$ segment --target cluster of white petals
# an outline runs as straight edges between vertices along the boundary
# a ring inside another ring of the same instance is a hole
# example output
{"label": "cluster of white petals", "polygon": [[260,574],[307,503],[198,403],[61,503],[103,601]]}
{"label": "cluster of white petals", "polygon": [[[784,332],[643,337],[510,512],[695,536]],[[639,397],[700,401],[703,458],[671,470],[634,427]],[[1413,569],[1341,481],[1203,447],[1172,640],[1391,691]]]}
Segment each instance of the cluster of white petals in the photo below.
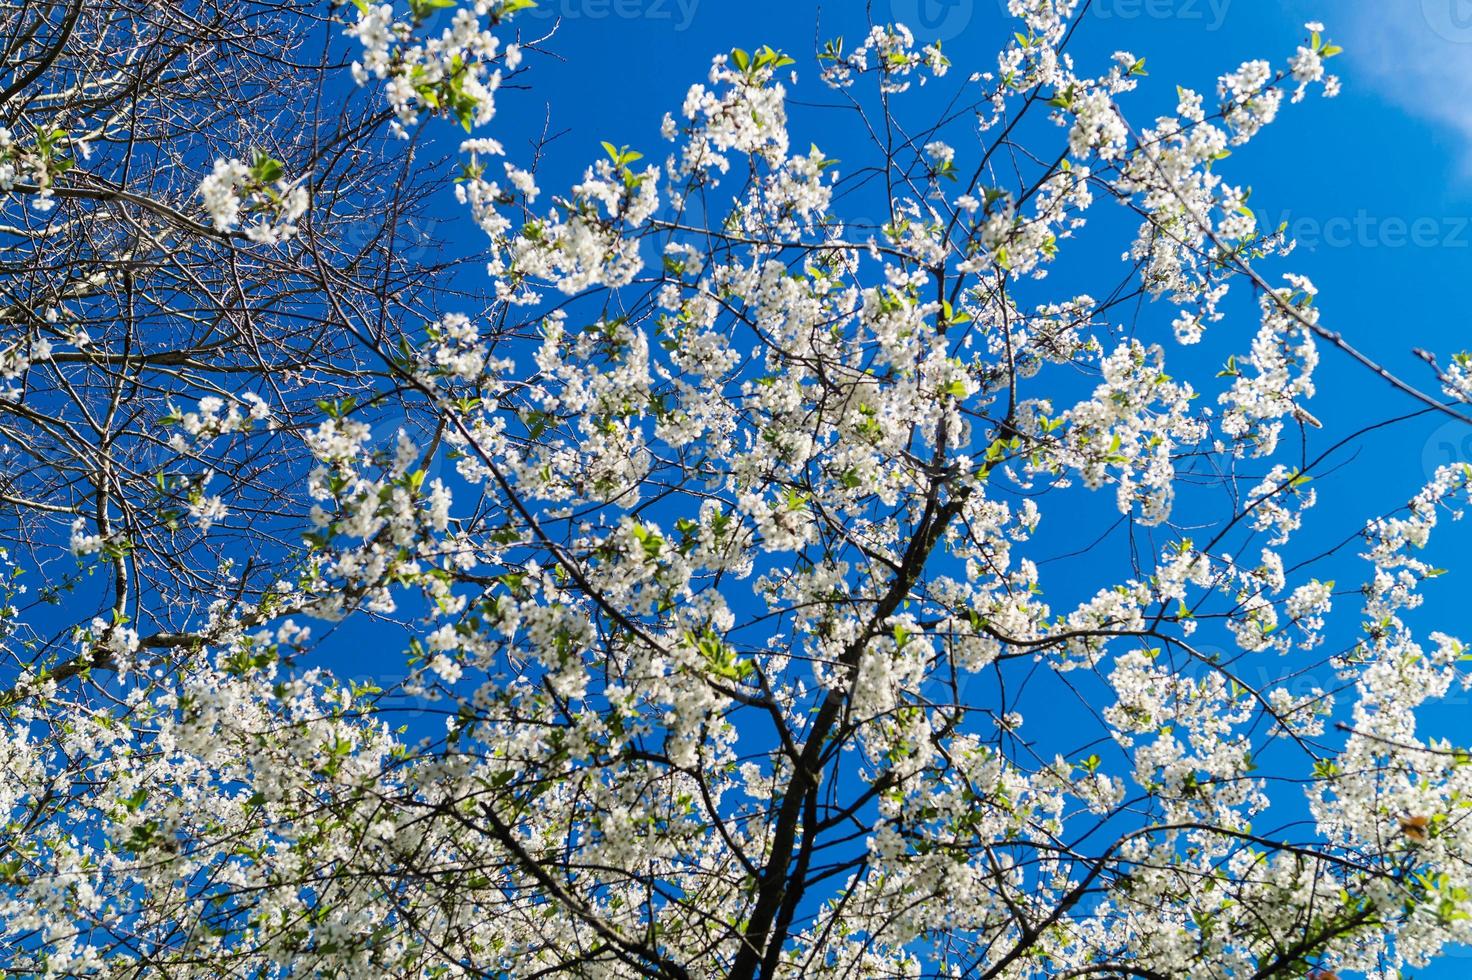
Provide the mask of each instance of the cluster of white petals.
{"label": "cluster of white petals", "polygon": [[240,230],[251,242],[274,245],[289,240],[297,231],[296,221],[306,212],[309,202],[308,189],[300,182],[288,182],[280,174],[280,164],[259,154],[251,166],[236,159],[217,160],[211,172],[200,182],[198,194],[215,230],[226,234]]}

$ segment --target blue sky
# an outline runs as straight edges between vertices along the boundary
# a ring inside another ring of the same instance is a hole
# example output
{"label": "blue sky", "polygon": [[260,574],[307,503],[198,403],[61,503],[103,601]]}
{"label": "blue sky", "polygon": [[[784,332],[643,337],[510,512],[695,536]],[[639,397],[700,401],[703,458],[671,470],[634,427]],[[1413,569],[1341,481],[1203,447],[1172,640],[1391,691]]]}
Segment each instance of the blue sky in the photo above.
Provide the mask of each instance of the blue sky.
{"label": "blue sky", "polygon": [[[1411,350],[1418,346],[1445,356],[1472,346],[1466,322],[1472,267],[1472,0],[1095,0],[1072,49],[1083,71],[1102,71],[1111,53],[1122,49],[1147,58],[1149,79],[1124,106],[1137,124],[1173,103],[1176,83],[1211,92],[1217,75],[1257,56],[1281,64],[1302,41],[1305,21],[1320,20],[1345,53],[1330,64],[1344,78],[1341,98],[1286,106],[1280,121],[1222,168],[1229,180],[1253,186],[1252,205],[1265,225],[1287,222],[1302,244],[1298,254],[1274,267],[1305,273],[1319,286],[1324,322],[1398,375],[1434,390],[1431,374]],[[528,87],[503,91],[493,132],[518,164],[530,159],[529,140],[545,132],[560,134],[547,149],[539,172],[542,188],[555,191],[575,182],[605,140],[664,156],[658,129],[664,112],[677,109],[689,84],[704,79],[713,54],[768,44],[798,57],[799,98],[822,102],[827,91],[814,83],[813,50],[830,36],[860,37],[867,19],[905,21],[922,41],[940,37],[955,66],[944,91],[993,66],[995,53],[1013,29],[995,0],[835,0],[826,5],[793,0],[542,0],[539,12],[518,19],[528,36],[557,28],[523,78]],[[1305,532],[1307,541],[1328,546],[1350,537],[1367,519],[1404,504],[1439,463],[1472,459],[1472,428],[1430,414],[1376,431],[1343,452],[1339,469],[1319,479],[1320,501]],[[1312,411],[1326,423],[1313,448],[1322,449],[1349,432],[1420,407],[1333,350],[1325,350]],[[1442,526],[1437,550],[1453,573],[1433,583],[1417,619],[1472,639],[1464,614],[1471,572],[1472,524]],[[817,142],[831,158],[859,149],[832,113],[793,106],[793,146]],[[1472,743],[1471,704],[1466,699],[1436,709],[1436,723],[1464,744]],[[1229,346],[1244,350],[1256,324],[1240,317],[1221,325]],[[1468,959],[1458,958],[1418,976],[1449,979],[1465,975]],[[1076,542],[1077,523],[1039,537],[1061,551]],[[1349,548],[1341,557],[1342,580],[1355,581],[1365,570]],[[346,675],[374,670],[362,661],[339,669]],[[1053,290],[1073,290],[1061,268]],[[1116,256],[1128,239],[1115,237],[1110,246]],[[1092,591],[1098,581],[1081,581],[1069,584]],[[1112,511],[1111,493],[1100,518]]]}

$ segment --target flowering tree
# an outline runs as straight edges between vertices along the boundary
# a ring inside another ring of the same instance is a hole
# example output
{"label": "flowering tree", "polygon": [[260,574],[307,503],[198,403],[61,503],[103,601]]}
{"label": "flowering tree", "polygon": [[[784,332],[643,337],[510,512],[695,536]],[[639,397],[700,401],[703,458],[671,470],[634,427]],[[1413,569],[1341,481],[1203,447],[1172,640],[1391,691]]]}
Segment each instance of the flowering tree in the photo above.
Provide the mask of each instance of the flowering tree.
{"label": "flowering tree", "polygon": [[[1416,709],[1465,681],[1461,643],[1402,620],[1436,570],[1418,554],[1442,513],[1472,489],[1472,469],[1444,467],[1404,510],[1369,521],[1339,584],[1302,576],[1294,543],[1327,455],[1309,450],[1318,348],[1362,357],[1320,320],[1307,279],[1262,272],[1292,245],[1257,222],[1223,161],[1310,89],[1336,90],[1319,25],[1282,67],[1251,61],[1142,127],[1124,112],[1146,63],[1127,53],[1090,75],[1066,53],[1078,15],[1072,0],[1011,0],[1015,38],[946,102],[926,99],[962,72],[899,24],[817,51],[816,75],[873,152],[841,164],[787,125],[797,60],[767,47],[723,53],[665,122],[662,159],[613,142],[568,193],[543,192],[531,159],[504,161],[493,117],[497,89],[522,63],[521,0],[344,6],[324,25],[309,6],[193,3],[188,10],[109,2],[29,5],[7,13],[6,279],[3,422],[9,574],[0,792],[0,968],[21,975],[1295,977],[1392,976],[1472,937],[1472,755],[1426,732]],[[408,631],[408,680],[393,689],[338,681],[313,663],[313,630],[342,619],[395,621]],[[395,232],[446,178],[486,237],[488,275],[403,251]],[[1050,605],[1037,536],[1104,493],[1128,547],[1059,563]],[[1128,216],[1123,267],[1081,291],[1108,263],[1064,266],[1102,200]],[[427,159],[446,118],[468,130],[457,169]],[[401,695],[427,699],[433,725],[398,727],[393,708]],[[1119,329],[1119,311],[1157,297],[1171,314]],[[1469,393],[1459,360],[1437,378],[1453,405]],[[1190,368],[1216,342],[1230,352],[1221,371]],[[52,571],[39,595],[22,588],[31,567]]]}

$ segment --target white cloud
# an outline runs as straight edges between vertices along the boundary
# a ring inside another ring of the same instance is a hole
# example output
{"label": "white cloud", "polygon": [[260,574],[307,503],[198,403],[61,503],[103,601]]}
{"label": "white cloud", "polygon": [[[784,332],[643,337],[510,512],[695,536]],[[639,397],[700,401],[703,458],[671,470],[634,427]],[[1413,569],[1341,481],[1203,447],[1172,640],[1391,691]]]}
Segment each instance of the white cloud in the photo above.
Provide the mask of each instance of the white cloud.
{"label": "white cloud", "polygon": [[1329,17],[1328,33],[1346,47],[1346,58],[1352,63],[1344,74],[1359,74],[1375,83],[1383,96],[1414,114],[1450,129],[1462,143],[1462,165],[1472,176],[1472,0],[1371,0],[1346,5]]}

